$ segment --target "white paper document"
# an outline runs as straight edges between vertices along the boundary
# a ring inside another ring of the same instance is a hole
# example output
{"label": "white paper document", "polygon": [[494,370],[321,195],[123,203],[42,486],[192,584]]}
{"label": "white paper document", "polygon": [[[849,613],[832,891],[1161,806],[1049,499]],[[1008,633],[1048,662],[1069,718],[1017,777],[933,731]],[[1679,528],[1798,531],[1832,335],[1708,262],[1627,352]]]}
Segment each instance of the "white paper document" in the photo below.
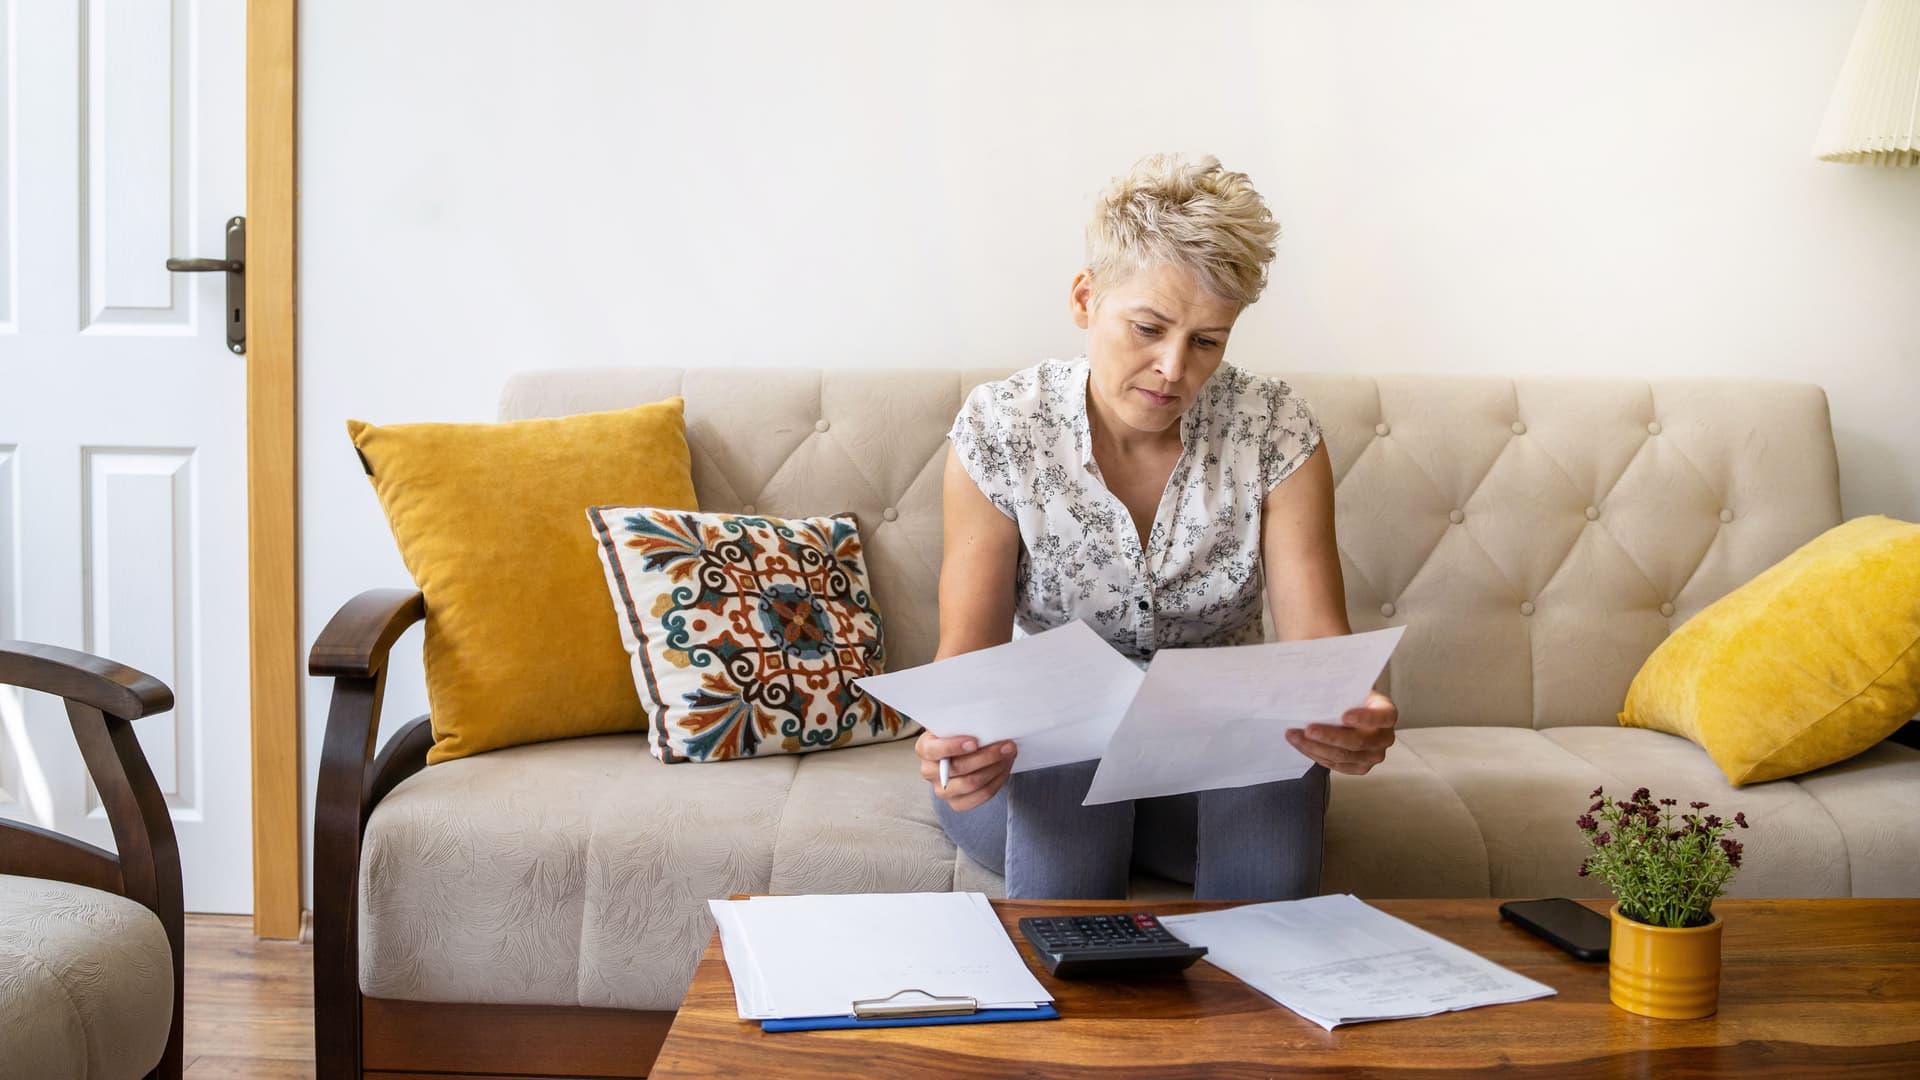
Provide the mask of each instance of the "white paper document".
{"label": "white paper document", "polygon": [[1083,622],[1075,621],[1032,636],[922,666],[855,680],[860,689],[943,737],[972,736],[983,745],[1004,739],[1016,741],[1015,773],[1099,758],[1144,677],[1139,669]]}
{"label": "white paper document", "polygon": [[1183,940],[1209,949],[1205,959],[1303,1017],[1329,1030],[1339,1024],[1434,1015],[1442,1012],[1529,1000],[1557,993],[1553,988],[1525,977],[1347,895],[1330,895],[1301,900],[1248,905],[1213,912],[1162,917],[1162,923]]}
{"label": "white paper document", "polygon": [[1244,646],[1159,650],[1104,752],[1084,806],[1295,779],[1314,763],[1286,742],[1283,731],[1313,723],[1339,723],[1344,712],[1363,703],[1406,628],[1392,628],[1344,636]]}
{"label": "white paper document", "polygon": [[849,1016],[856,1001],[888,998],[901,991],[918,990],[934,997],[972,997],[981,1009],[1033,1008],[1053,998],[1028,969],[986,897],[979,893],[916,893],[764,897],[741,901],[708,901],[719,928],[724,958],[733,981],[739,1017],[754,1020]]}

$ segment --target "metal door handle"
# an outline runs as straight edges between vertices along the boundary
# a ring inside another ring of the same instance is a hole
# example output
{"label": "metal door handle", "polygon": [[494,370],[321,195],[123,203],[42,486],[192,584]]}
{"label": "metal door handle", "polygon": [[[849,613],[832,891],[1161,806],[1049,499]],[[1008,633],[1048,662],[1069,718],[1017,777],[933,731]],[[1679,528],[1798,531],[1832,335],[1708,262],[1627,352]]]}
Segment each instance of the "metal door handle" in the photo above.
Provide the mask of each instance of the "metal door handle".
{"label": "metal door handle", "polygon": [[236,354],[245,354],[245,285],[244,268],[245,246],[245,217],[233,217],[226,224],[226,258],[167,258],[166,269],[173,272],[224,272],[228,274],[224,318],[229,349]]}
{"label": "metal door handle", "polygon": [[181,272],[202,272],[225,271],[237,273],[244,272],[243,262],[239,260],[200,258],[186,259],[170,258],[165,261],[168,271]]}

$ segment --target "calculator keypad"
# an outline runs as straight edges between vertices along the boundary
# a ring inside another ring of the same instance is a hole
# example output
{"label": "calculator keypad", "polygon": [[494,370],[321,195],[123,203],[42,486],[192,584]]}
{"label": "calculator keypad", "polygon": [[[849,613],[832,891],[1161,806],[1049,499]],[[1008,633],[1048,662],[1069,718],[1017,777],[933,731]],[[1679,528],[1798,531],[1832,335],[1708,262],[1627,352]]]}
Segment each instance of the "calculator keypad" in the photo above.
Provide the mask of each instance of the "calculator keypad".
{"label": "calculator keypad", "polygon": [[1151,913],[1128,913],[1020,919],[1020,927],[1051,973],[1064,976],[1138,973],[1181,970],[1207,951],[1187,945],[1164,928]]}

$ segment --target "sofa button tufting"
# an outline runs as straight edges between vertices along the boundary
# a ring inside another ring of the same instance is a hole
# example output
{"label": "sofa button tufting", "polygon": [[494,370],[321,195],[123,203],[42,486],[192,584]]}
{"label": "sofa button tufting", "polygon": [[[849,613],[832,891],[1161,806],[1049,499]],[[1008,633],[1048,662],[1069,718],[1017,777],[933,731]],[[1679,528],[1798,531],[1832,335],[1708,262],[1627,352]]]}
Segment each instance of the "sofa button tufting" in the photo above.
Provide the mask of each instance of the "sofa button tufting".
{"label": "sofa button tufting", "polygon": [[823,433],[828,431],[831,425],[826,419],[819,419],[814,426],[816,432]]}
{"label": "sofa button tufting", "polygon": [[1659,435],[1662,431],[1662,427],[1657,421],[1648,423],[1647,428],[1649,435]]}
{"label": "sofa button tufting", "polygon": [[1461,524],[1464,520],[1464,515],[1462,511],[1455,509],[1450,511],[1448,516],[1450,521],[1454,524]]}
{"label": "sofa button tufting", "polygon": [[1730,523],[1734,517],[1733,512],[1729,509],[1723,509],[1719,513],[1719,520],[1723,523]]}
{"label": "sofa button tufting", "polygon": [[1385,423],[1378,423],[1374,429],[1377,436],[1382,437],[1388,436],[1390,432],[1390,427]]}
{"label": "sofa button tufting", "polygon": [[892,507],[887,507],[882,512],[883,519],[889,522],[895,521],[898,517],[898,513],[896,509]]}
{"label": "sofa button tufting", "polygon": [[1510,426],[1515,435],[1524,435],[1527,431],[1527,427],[1523,422],[1516,421]]}
{"label": "sofa button tufting", "polygon": [[1519,607],[1520,613],[1524,616],[1530,616],[1535,612],[1535,607],[1533,603],[1529,601],[1523,601]]}
{"label": "sofa button tufting", "polygon": [[1588,506],[1585,510],[1585,515],[1588,521],[1597,521],[1599,514],[1599,510],[1594,506]]}
{"label": "sofa button tufting", "polygon": [[1394,616],[1396,609],[1394,604],[1390,602],[1386,602],[1381,605],[1379,610],[1382,616],[1390,618]]}
{"label": "sofa button tufting", "polygon": [[1669,602],[1662,602],[1659,606],[1660,614],[1664,617],[1671,617],[1674,613],[1675,609],[1673,604]]}
{"label": "sofa button tufting", "polygon": [[758,512],[754,504],[749,503],[744,505],[743,506],[741,511],[743,514],[752,515]]}

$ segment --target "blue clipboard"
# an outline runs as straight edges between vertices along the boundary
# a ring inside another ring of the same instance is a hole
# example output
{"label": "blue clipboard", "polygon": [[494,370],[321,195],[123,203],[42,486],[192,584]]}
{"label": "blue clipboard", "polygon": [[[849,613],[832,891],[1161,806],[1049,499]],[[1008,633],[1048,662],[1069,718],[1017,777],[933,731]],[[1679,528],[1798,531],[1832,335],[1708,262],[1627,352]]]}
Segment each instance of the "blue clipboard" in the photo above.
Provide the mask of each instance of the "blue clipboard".
{"label": "blue clipboard", "polygon": [[992,1009],[958,1014],[862,1018],[849,1015],[762,1020],[763,1031],[770,1033],[781,1032],[922,1026],[1057,1019],[1060,1015],[1050,1003],[1030,1009]]}

